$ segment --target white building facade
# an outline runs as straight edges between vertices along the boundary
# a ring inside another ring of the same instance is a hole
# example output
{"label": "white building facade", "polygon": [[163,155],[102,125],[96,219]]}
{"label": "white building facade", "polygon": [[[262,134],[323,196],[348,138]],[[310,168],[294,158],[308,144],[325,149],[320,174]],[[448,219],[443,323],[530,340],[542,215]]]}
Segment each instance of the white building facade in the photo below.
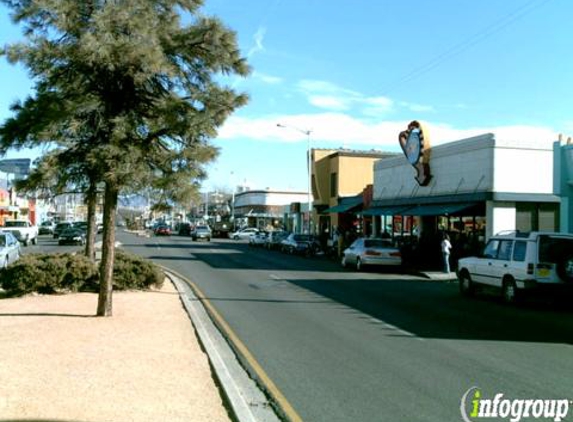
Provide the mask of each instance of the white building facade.
{"label": "white building facade", "polygon": [[444,231],[473,232],[479,234],[481,242],[502,230],[520,230],[524,231],[539,230],[558,231],[560,227],[560,198],[554,188],[554,151],[553,140],[543,141],[498,140],[492,133],[480,136],[440,145],[430,149],[429,165],[432,176],[428,186],[420,186],[415,179],[416,171],[403,156],[380,160],[374,165],[373,215],[396,215],[416,217],[419,233]]}

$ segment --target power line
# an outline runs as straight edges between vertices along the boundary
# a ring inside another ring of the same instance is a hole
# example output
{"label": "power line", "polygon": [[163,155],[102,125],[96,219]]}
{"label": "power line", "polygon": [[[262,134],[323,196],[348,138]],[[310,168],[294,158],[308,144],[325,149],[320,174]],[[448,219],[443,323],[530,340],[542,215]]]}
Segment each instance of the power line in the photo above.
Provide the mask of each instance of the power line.
{"label": "power line", "polygon": [[383,90],[383,95],[386,95],[402,85],[415,79],[439,66],[444,62],[460,54],[475,45],[492,36],[530,13],[534,10],[549,2],[551,0],[531,0],[505,15],[483,29],[459,43],[451,47],[424,64],[412,70],[400,78],[387,88]]}

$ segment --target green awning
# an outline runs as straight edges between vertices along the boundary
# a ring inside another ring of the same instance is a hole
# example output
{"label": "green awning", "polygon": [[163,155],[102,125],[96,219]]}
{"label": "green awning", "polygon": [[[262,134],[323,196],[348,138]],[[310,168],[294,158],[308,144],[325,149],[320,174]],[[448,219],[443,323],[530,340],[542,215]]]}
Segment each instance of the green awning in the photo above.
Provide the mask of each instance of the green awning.
{"label": "green awning", "polygon": [[390,206],[386,207],[380,207],[370,208],[362,212],[362,215],[369,216],[384,216],[403,215],[405,211],[409,210],[412,207],[408,206]]}
{"label": "green awning", "polygon": [[458,214],[475,206],[478,203],[460,203],[456,204],[433,204],[421,205],[410,208],[401,213],[402,215],[413,216],[445,216],[454,214]]}
{"label": "green awning", "polygon": [[322,214],[333,213],[342,213],[347,212],[363,204],[363,199],[362,195],[357,195],[359,196],[340,198],[338,205],[334,206],[322,211]]}

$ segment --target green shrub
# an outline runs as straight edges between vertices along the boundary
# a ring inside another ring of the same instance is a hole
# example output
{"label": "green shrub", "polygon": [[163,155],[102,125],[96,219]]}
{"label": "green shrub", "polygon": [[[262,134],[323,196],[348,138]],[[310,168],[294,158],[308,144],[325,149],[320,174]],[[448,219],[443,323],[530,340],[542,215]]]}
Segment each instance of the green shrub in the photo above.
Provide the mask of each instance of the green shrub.
{"label": "green shrub", "polygon": [[159,288],[163,285],[164,275],[160,268],[150,261],[135,255],[129,254],[120,250],[116,250],[114,269],[114,288],[118,290],[144,290],[152,287]]}
{"label": "green shrub", "polygon": [[[99,267],[82,254],[32,254],[22,256],[19,260],[0,273],[0,285],[5,291],[6,296],[20,296],[34,292],[48,294],[82,291],[99,291]],[[114,290],[142,290],[154,287],[160,288],[163,284],[164,276],[161,270],[150,261],[141,258],[121,251],[116,251],[114,270]]]}

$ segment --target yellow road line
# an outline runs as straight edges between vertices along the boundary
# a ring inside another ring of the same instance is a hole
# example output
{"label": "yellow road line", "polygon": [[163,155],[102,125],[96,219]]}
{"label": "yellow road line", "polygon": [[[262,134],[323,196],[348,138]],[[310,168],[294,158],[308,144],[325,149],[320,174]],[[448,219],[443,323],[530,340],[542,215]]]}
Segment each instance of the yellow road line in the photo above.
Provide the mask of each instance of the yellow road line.
{"label": "yellow road line", "polygon": [[243,342],[238,337],[224,319],[209,301],[195,283],[173,270],[168,268],[164,267],[165,270],[172,273],[187,283],[191,287],[195,294],[201,301],[207,309],[212,318],[215,320],[220,329],[224,331],[227,337],[234,347],[243,357],[256,374],[259,380],[280,407],[290,422],[304,422],[286,398],[275,384],[266,373]]}

